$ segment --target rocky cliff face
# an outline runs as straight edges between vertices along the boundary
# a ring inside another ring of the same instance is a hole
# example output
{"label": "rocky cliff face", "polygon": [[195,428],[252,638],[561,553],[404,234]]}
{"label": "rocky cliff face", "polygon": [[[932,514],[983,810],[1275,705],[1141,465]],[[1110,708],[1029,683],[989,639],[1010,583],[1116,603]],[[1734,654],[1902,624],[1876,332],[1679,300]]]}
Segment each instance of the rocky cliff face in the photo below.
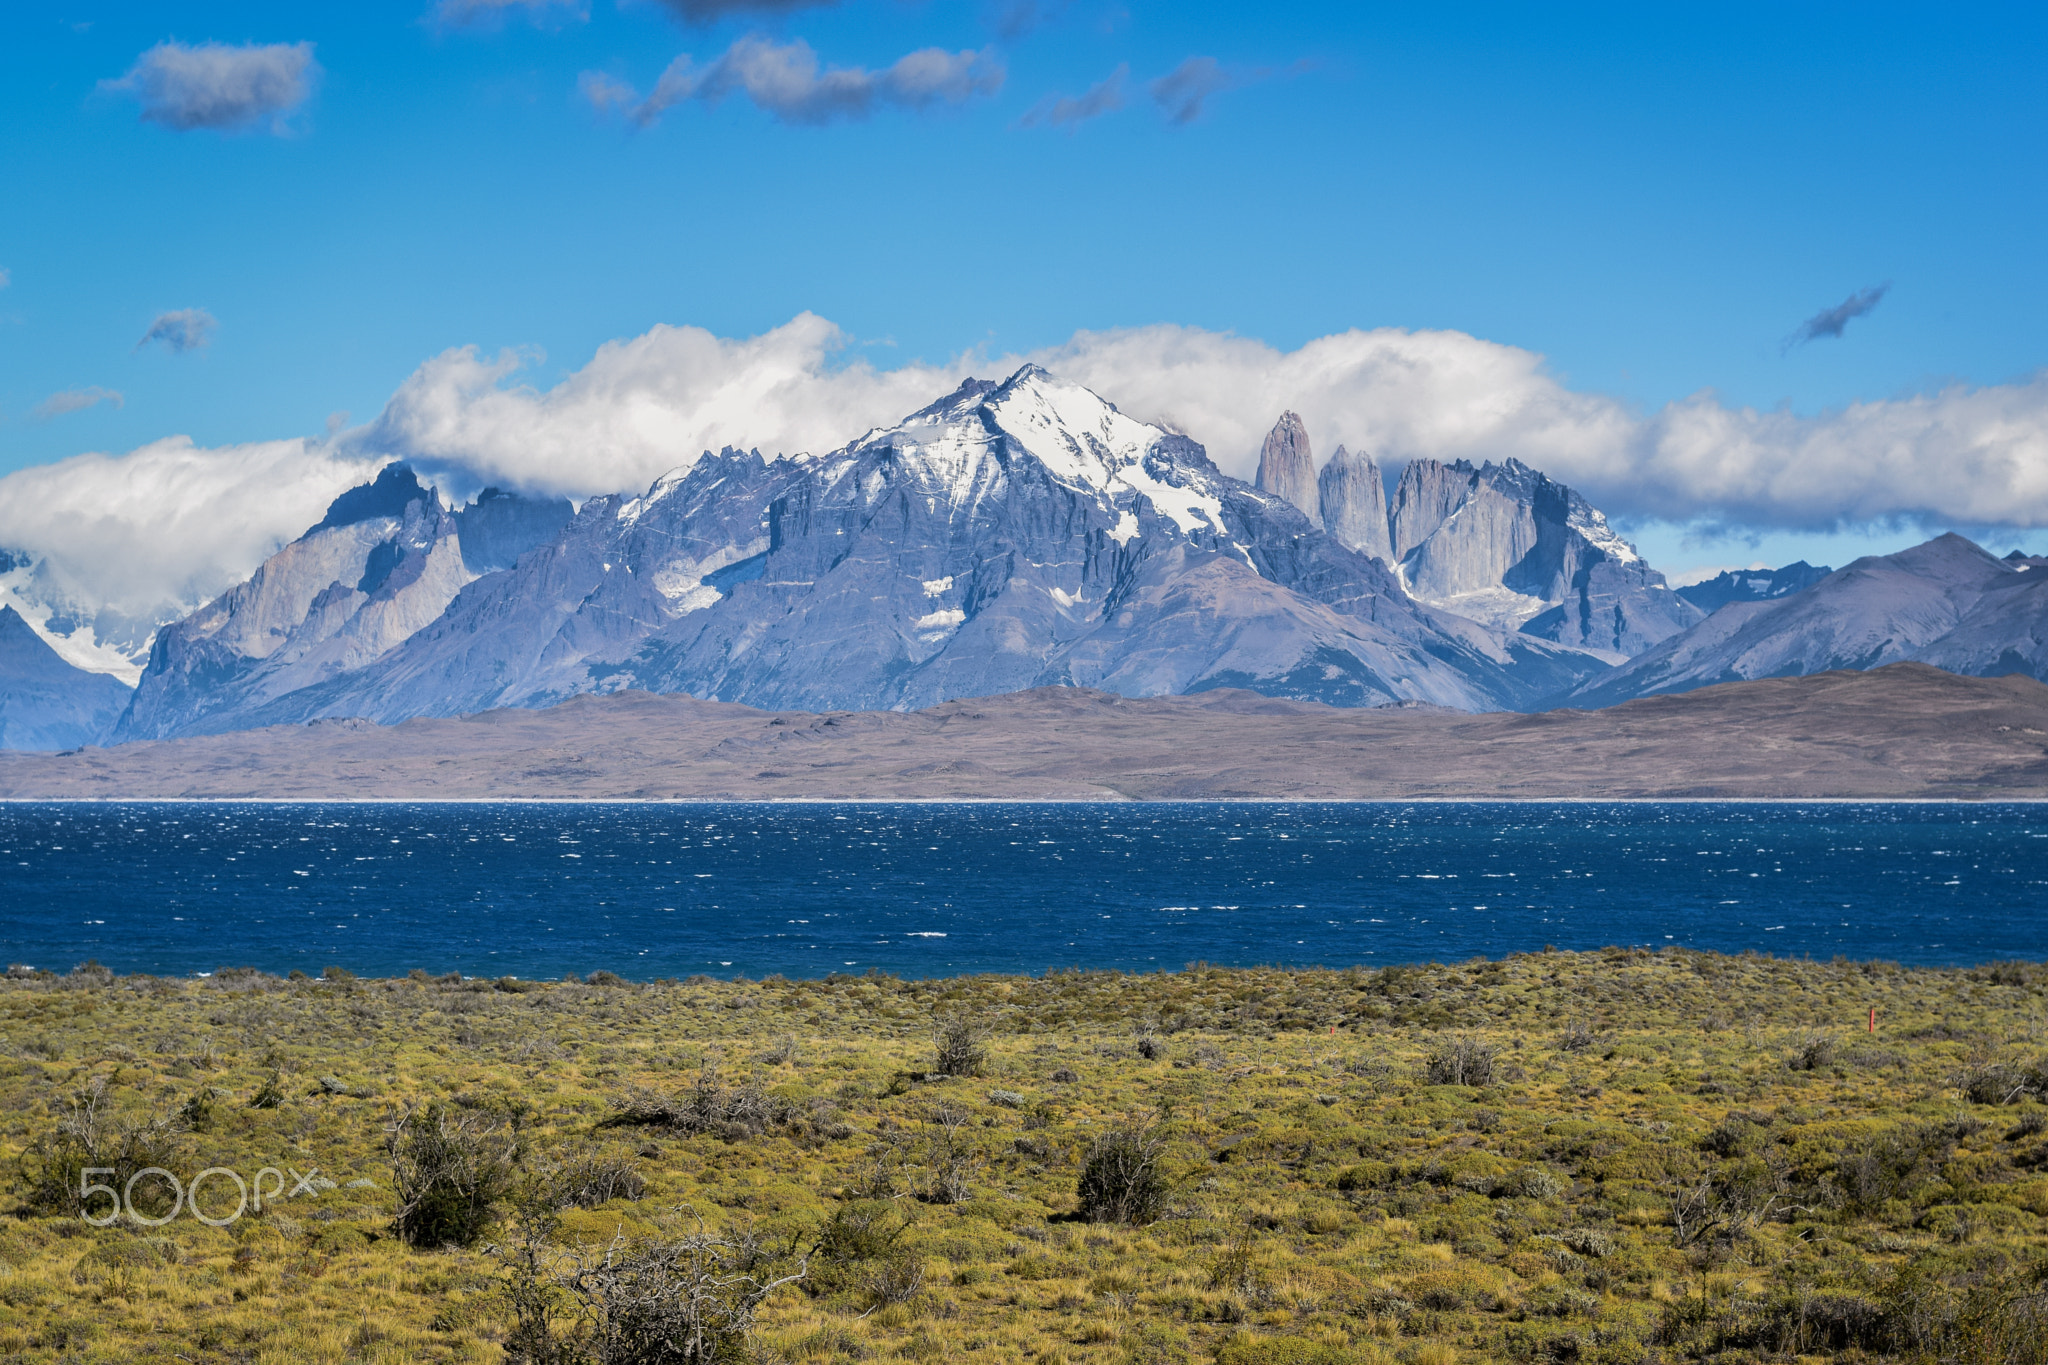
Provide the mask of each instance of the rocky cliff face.
{"label": "rocky cliff face", "polygon": [[1255,487],[1285,499],[1314,523],[1320,524],[1319,497],[1316,471],[1308,435],[1301,418],[1291,410],[1284,413],[1264,441],[1255,479]]}
{"label": "rocky cliff face", "polygon": [[114,677],[73,667],[45,642],[12,606],[0,606],[0,750],[62,750],[99,742],[109,733],[128,700],[130,689]]}
{"label": "rocky cliff face", "polygon": [[1674,593],[1581,495],[1512,459],[1502,464],[1416,460],[1405,468],[1390,512],[1390,539],[1402,580],[1419,599],[1449,611],[1615,659],[1635,655],[1696,622],[1703,613]]}
{"label": "rocky cliff face", "polygon": [[[1090,392],[1028,366],[1000,385],[976,380],[901,422],[827,455],[775,459],[729,449],[659,481],[641,495],[591,498],[554,538],[458,589],[435,619],[369,662],[292,679],[254,652],[273,621],[311,618],[315,580],[337,585],[340,606],[354,606],[371,549],[396,539],[422,560],[449,535],[422,504],[414,527],[379,504],[377,522],[319,528],[255,581],[168,634],[130,733],[162,733],[167,716],[188,732],[353,715],[383,720],[552,703],[580,693],[635,687],[786,709],[898,709],[1061,682],[1144,696],[1230,686],[1354,706],[1414,698],[1467,709],[1509,708],[1601,669],[1585,655],[1443,614],[1410,600],[1384,566],[1318,530],[1292,503],[1222,475],[1193,441],[1132,419]],[[235,641],[227,687],[210,686],[200,644],[228,635]],[[259,612],[273,576],[296,584],[288,608]],[[294,567],[317,556],[333,570]]]}
{"label": "rocky cliff face", "polygon": [[2000,560],[1959,535],[1950,534],[1893,555],[1861,558],[1806,589],[1777,599],[1733,602],[1617,670],[1580,686],[1564,704],[1604,706],[1641,696],[1681,692],[1725,681],[1802,675],[1838,669],[1864,670],[1900,661],[1921,661],[1955,673],[1995,676],[2016,672],[2048,678],[2048,575]]}
{"label": "rocky cliff face", "polygon": [[1323,527],[1343,545],[1388,564],[1393,561],[1389,525],[1389,514],[1381,471],[1367,452],[1350,452],[1341,444],[1318,476],[1318,503]]}

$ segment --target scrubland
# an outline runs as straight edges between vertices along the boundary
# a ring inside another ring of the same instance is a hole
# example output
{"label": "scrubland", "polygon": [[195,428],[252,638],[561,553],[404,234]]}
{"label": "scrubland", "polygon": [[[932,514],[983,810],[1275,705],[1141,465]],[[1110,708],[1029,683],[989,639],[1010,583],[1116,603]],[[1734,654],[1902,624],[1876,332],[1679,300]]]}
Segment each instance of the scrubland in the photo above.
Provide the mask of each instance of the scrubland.
{"label": "scrubland", "polygon": [[[2011,963],[1966,971],[1610,949],[1386,970],[1216,969],[1137,975],[657,982],[276,977],[228,970],[203,980],[17,973],[0,983],[0,1143],[12,1212],[0,1217],[0,1359],[31,1361],[825,1361],[842,1359],[1347,1365],[1862,1359],[2029,1363],[2048,1361],[2048,968]],[[151,1227],[78,1192],[81,1181],[125,1187],[143,1219],[174,1211],[173,1190],[152,1166],[186,1181],[203,1169],[286,1172],[237,1220],[233,1181],[209,1176],[191,1210]]]}

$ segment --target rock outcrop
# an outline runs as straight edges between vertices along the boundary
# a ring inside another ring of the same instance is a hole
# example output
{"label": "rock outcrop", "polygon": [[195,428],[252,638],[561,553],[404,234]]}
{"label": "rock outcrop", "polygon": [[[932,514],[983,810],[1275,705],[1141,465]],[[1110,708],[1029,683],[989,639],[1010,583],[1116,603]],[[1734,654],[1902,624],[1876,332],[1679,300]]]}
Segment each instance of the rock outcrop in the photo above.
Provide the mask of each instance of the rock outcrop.
{"label": "rock outcrop", "polygon": [[110,732],[128,701],[131,689],[114,677],[77,668],[56,652],[12,606],[0,606],[0,750],[64,750],[98,742]]}
{"label": "rock outcrop", "polygon": [[1388,506],[1381,471],[1366,451],[1351,452],[1341,443],[1318,476],[1318,504],[1324,529],[1345,546],[1390,565],[1394,558],[1390,541]]}
{"label": "rock outcrop", "polygon": [[1415,460],[1404,469],[1390,513],[1390,542],[1403,583],[1419,600],[1481,621],[1619,660],[1639,653],[1698,621],[1704,613],[1679,597],[1582,496],[1512,458],[1501,464]]}
{"label": "rock outcrop", "polygon": [[1313,524],[1320,521],[1317,476],[1308,435],[1301,418],[1293,411],[1284,413],[1265,439],[1255,477],[1255,487],[1285,499],[1304,514]]}

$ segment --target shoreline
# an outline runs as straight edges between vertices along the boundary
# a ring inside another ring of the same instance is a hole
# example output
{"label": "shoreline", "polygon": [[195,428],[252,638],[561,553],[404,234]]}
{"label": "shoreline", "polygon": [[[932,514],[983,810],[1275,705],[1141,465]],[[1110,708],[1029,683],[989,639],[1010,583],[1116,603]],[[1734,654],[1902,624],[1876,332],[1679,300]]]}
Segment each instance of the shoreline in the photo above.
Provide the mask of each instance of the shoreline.
{"label": "shoreline", "polygon": [[1199,960],[1151,970],[1065,965],[1032,970],[950,972],[910,976],[875,966],[811,975],[772,972],[756,977],[701,972],[636,978],[609,966],[549,978],[436,972],[421,967],[379,976],[332,963],[319,973],[225,964],[208,971],[176,975],[143,971],[119,972],[90,957],[65,972],[10,963],[0,975],[0,984],[89,980],[178,983],[248,980],[300,986],[373,986],[425,981],[473,983],[517,994],[566,985],[612,984],[640,988],[710,985],[734,987],[869,979],[911,986],[933,983],[1044,982],[1053,977],[1112,978],[1141,982],[1214,973],[1349,977],[1509,966],[1518,963],[1553,963],[1563,967],[1589,958],[1605,962],[1654,960],[1798,966],[1870,973],[1893,972],[1967,976],[2001,969],[2048,974],[2048,960],[2006,955],[1969,963],[1913,963],[1894,958],[1799,955],[1748,950],[1734,953],[1674,944],[1609,944],[1588,948],[1549,948],[1452,958],[1336,964],[1268,962],[1223,963]]}
{"label": "shoreline", "polygon": [[1800,806],[1812,805],[1980,807],[2010,805],[2048,805],[2048,796],[1987,795],[1942,797],[1825,796],[1651,797],[1562,796],[1352,797],[1084,798],[1006,797],[241,797],[229,796],[163,797],[0,797],[0,806],[113,806],[117,805],[410,806],[757,806],[766,807],[854,805],[891,806],[1097,806],[1123,808],[1170,806],[1232,806],[1589,805],[1654,806],[1677,805]]}

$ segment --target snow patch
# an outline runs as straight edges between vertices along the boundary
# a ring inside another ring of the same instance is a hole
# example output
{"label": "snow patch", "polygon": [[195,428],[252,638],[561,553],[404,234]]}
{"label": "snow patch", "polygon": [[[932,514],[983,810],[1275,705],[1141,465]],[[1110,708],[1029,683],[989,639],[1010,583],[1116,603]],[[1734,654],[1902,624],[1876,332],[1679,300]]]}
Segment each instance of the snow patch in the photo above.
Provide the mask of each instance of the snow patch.
{"label": "snow patch", "polygon": [[1415,599],[1428,605],[1497,628],[1512,630],[1556,604],[1533,596],[1517,593],[1503,586],[1495,586],[1439,598],[1419,597]]}
{"label": "snow patch", "polygon": [[760,537],[744,545],[727,545],[701,560],[679,559],[666,563],[653,574],[649,581],[668,601],[672,610],[679,616],[707,608],[722,600],[723,594],[702,581],[706,576],[732,564],[766,551],[769,545],[768,537]]}
{"label": "snow patch", "polygon": [[616,520],[629,527],[636,523],[646,511],[673,491],[687,476],[687,470],[678,468],[665,473],[654,481],[643,496],[623,501],[617,510]]}
{"label": "snow patch", "polygon": [[925,595],[929,597],[937,597],[950,590],[954,582],[953,576],[948,575],[934,580],[923,580],[922,585]]}
{"label": "snow patch", "polygon": [[1064,608],[1070,608],[1080,604],[1085,600],[1081,594],[1070,594],[1056,586],[1046,589],[1054,601]]}
{"label": "snow patch", "polygon": [[51,618],[66,616],[34,591],[31,568],[26,566],[0,576],[0,606],[12,606],[36,635],[73,666],[88,671],[110,674],[131,687],[139,681],[156,634],[152,630],[131,652],[115,642],[99,640],[94,622],[81,609],[71,612],[68,618],[76,623],[67,635],[51,627]]}
{"label": "snow patch", "polygon": [[711,607],[721,600],[723,595],[715,588],[700,582],[673,593],[665,592],[676,615],[680,616]]}
{"label": "snow patch", "polygon": [[1567,525],[1581,534],[1594,546],[1619,563],[1636,563],[1641,559],[1635,548],[1611,529],[1602,513],[1588,505],[1575,510],[1567,517]]}
{"label": "snow patch", "polygon": [[913,623],[913,628],[920,631],[957,628],[967,618],[963,609],[951,608],[933,612],[918,618]]}
{"label": "snow patch", "polygon": [[[1172,485],[1156,478],[1144,467],[1144,458],[1166,434],[1162,429],[1132,419],[1084,387],[1057,380],[1041,371],[1026,374],[989,408],[1001,429],[1059,479],[1112,497],[1119,486],[1138,493],[1187,534],[1209,528],[1224,531],[1221,500],[1199,489]],[[1117,534],[1121,545],[1137,530],[1134,516],[1127,535],[1121,518]]]}
{"label": "snow patch", "polygon": [[1108,532],[1109,537],[1114,540],[1121,546],[1127,545],[1129,541],[1139,534],[1139,521],[1133,512],[1125,511],[1121,515],[1116,526]]}

